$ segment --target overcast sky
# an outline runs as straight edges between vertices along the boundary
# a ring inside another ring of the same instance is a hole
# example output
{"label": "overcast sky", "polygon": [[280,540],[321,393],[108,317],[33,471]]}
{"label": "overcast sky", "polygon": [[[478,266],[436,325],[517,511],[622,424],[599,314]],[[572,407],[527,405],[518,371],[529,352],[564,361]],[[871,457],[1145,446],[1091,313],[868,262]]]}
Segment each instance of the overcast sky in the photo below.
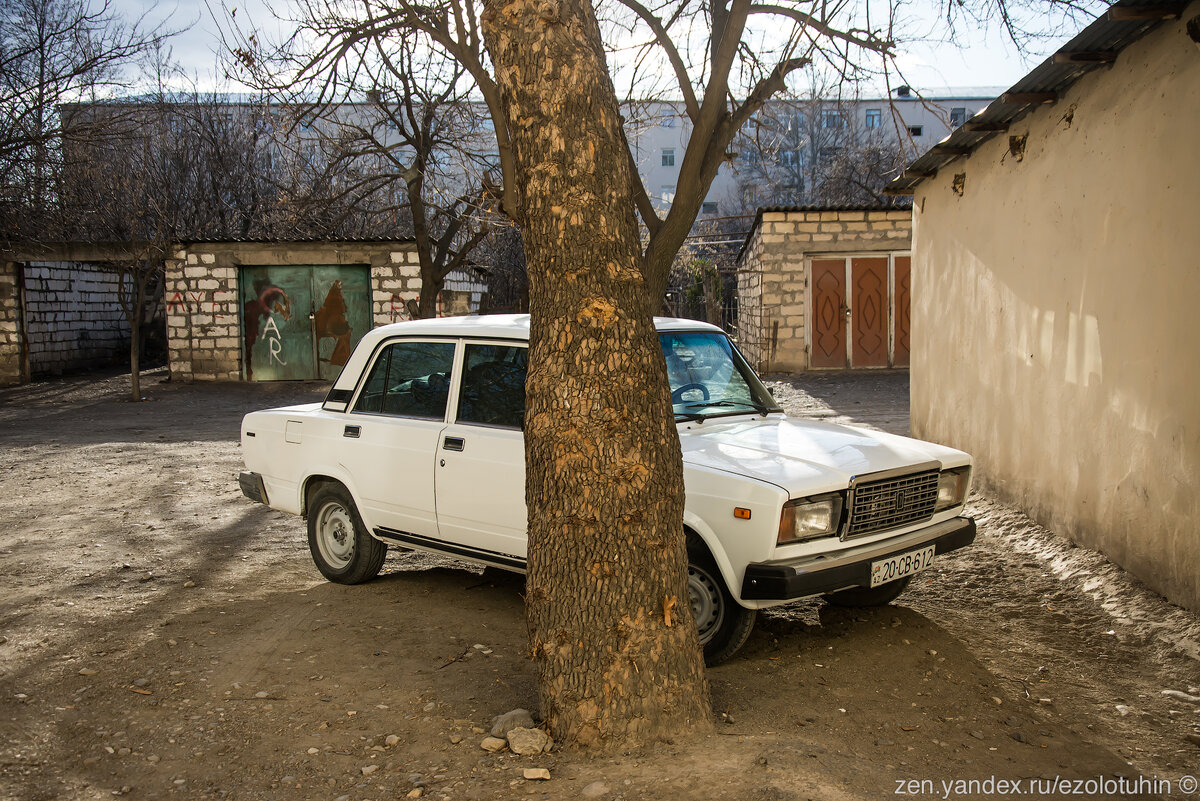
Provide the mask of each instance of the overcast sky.
{"label": "overcast sky", "polygon": [[[1070,35],[1034,43],[1031,57],[1023,58],[998,30],[959,33],[962,46],[931,43],[907,43],[896,60],[909,83],[921,91],[932,93],[940,87],[1009,87],[1057,48]],[[141,0],[114,0],[114,5],[132,19],[145,13],[148,22],[170,18],[173,27],[191,27],[175,38],[172,45],[175,57],[189,73],[198,77],[201,88],[217,87],[229,91],[237,91],[240,87],[224,85],[216,75],[220,40],[213,13],[224,18],[227,12],[220,7],[220,0],[212,0],[212,11],[205,0],[180,0],[158,3]],[[236,8],[236,18],[240,23],[252,18],[259,25],[276,25],[269,7],[287,10],[287,0],[225,0],[229,8]],[[930,25],[936,24],[936,0],[924,0],[929,3]]]}

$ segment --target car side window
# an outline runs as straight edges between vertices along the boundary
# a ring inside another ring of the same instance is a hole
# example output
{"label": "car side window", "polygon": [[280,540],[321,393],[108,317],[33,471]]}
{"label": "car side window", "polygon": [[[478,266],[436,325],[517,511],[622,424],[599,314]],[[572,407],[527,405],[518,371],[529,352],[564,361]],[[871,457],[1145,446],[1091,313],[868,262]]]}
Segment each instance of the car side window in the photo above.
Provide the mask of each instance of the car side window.
{"label": "car side window", "polygon": [[387,346],[377,357],[354,407],[353,411],[408,417],[444,419],[448,399],[455,344],[445,342],[398,342]]}
{"label": "car side window", "polygon": [[527,360],[527,347],[472,343],[468,343],[464,355],[462,385],[460,389],[457,422],[517,428],[523,427]]}

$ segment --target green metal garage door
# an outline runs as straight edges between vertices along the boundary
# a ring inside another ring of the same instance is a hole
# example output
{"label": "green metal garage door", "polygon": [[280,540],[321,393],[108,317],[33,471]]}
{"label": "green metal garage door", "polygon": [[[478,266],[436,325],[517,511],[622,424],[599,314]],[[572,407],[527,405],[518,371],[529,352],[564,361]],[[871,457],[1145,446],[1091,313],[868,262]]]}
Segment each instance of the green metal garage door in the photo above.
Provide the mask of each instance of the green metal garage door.
{"label": "green metal garage door", "polygon": [[255,381],[335,379],[358,341],[372,327],[370,274],[367,266],[307,265],[303,266],[242,266],[239,279],[242,308],[244,378]]}

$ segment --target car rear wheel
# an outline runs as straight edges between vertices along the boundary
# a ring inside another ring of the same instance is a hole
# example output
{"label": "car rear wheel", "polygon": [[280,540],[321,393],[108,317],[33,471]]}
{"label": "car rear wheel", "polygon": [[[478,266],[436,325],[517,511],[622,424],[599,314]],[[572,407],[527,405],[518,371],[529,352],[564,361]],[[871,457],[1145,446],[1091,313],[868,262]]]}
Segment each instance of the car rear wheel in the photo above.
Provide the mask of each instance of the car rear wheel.
{"label": "car rear wheel", "polygon": [[330,581],[343,584],[356,584],[368,581],[378,574],[386,557],[387,546],[369,535],[348,492],[340,485],[326,484],[315,491],[308,505],[308,541],[311,554],[318,569]]}
{"label": "car rear wheel", "polygon": [[687,543],[688,555],[688,579],[689,601],[697,626],[706,664],[710,666],[721,664],[733,656],[745,642],[752,630],[756,614],[754,610],[747,609],[738,604],[726,587],[720,573],[706,547],[697,536],[689,534]]}
{"label": "car rear wheel", "polygon": [[827,602],[837,606],[852,608],[861,608],[881,606],[886,605],[897,598],[909,585],[912,577],[906,577],[872,588],[854,587],[822,596]]}

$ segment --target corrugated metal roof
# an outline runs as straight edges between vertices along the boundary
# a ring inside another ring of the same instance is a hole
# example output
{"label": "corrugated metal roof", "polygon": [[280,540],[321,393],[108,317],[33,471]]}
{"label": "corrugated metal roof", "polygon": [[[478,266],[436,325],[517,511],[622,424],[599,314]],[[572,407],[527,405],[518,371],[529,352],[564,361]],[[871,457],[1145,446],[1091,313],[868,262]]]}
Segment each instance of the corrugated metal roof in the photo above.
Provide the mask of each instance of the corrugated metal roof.
{"label": "corrugated metal roof", "polygon": [[410,244],[415,242],[414,237],[356,237],[331,236],[327,237],[309,237],[299,238],[277,237],[237,237],[189,238],[176,241],[176,247],[183,248],[199,245],[252,244],[277,244],[281,245],[312,244],[340,245],[349,244]]}
{"label": "corrugated metal roof", "polygon": [[889,183],[883,191],[897,195],[911,195],[919,184],[959,157],[970,153],[977,147],[1046,103],[1052,102],[1084,75],[1113,61],[1121,50],[1140,39],[1167,19],[1179,19],[1189,2],[1162,2],[1158,0],[1119,0],[1054,54],[1020,80],[987,107],[907,166],[902,175]]}

